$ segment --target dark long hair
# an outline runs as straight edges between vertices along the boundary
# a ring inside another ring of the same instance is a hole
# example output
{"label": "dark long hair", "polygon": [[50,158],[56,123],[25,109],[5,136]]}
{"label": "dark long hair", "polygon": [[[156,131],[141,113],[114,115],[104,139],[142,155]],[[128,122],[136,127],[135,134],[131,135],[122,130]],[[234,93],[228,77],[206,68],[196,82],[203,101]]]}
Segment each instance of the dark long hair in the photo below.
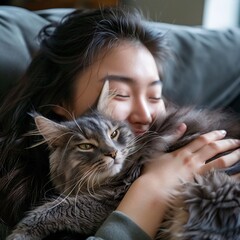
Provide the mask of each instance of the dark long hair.
{"label": "dark long hair", "polygon": [[166,43],[164,38],[160,33],[149,28],[139,11],[130,11],[119,8],[106,8],[98,10],[77,10],[64,17],[60,23],[56,24],[52,24],[43,28],[39,35],[40,41],[40,49],[36,56],[32,61],[24,76],[8,95],[0,108],[0,217],[5,224],[13,225],[23,217],[24,212],[36,204],[49,193],[51,195],[49,177],[48,151],[45,146],[37,147],[33,149],[29,148],[37,139],[23,135],[33,127],[32,119],[29,114],[33,109],[39,112],[43,115],[53,119],[59,117],[54,114],[51,106],[61,104],[59,103],[71,104],[72,100],[75,81],[76,77],[87,68],[91,66],[98,55],[104,51],[112,48],[122,41],[140,42],[147,47],[154,57],[159,68],[159,74],[163,73],[161,67],[167,51]]}

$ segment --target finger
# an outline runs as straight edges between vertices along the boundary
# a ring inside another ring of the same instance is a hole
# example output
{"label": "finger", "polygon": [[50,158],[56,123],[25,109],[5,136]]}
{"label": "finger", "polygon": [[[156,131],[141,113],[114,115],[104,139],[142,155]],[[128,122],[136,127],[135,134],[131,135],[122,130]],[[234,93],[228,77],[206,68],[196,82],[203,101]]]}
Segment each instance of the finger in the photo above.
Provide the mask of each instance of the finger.
{"label": "finger", "polygon": [[187,127],[185,123],[181,123],[175,131],[173,135],[172,136],[172,140],[175,141],[176,141],[182,137],[186,131]]}
{"label": "finger", "polygon": [[225,137],[226,133],[226,131],[224,130],[216,130],[218,131],[214,131],[201,135],[194,140],[188,144],[186,146],[188,150],[189,151],[193,153],[197,151],[203,147],[211,142],[218,140],[219,140]]}
{"label": "finger", "polygon": [[202,168],[203,171],[207,171],[213,169],[223,169],[231,166],[240,160],[240,149],[238,149],[226,155],[220,157],[204,165]]}
{"label": "finger", "polygon": [[170,134],[161,136],[161,138],[165,140],[165,142],[167,142],[168,144],[168,142],[172,144],[173,143],[174,143],[183,136],[186,131],[187,127],[185,123],[181,123],[178,127],[174,132],[173,134],[169,135]]}
{"label": "finger", "polygon": [[196,152],[194,153],[196,154],[203,159],[208,160],[217,155],[218,154],[222,153],[238,148],[240,145],[240,141],[235,139],[222,139],[224,140],[220,140],[212,142],[204,146]]}

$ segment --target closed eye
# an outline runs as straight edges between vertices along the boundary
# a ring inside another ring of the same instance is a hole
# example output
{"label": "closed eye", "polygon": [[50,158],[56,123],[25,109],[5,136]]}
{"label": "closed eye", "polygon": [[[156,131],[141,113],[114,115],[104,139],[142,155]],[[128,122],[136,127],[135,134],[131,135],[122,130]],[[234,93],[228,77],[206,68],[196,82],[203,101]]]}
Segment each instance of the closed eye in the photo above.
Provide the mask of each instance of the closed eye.
{"label": "closed eye", "polygon": [[153,99],[159,100],[163,97],[160,97],[162,96],[156,97],[153,96],[148,98]]}
{"label": "closed eye", "polygon": [[131,96],[127,95],[117,94],[114,96],[121,98],[129,98]]}
{"label": "closed eye", "polygon": [[159,97],[149,97],[150,100],[158,102],[159,101],[163,98]]}

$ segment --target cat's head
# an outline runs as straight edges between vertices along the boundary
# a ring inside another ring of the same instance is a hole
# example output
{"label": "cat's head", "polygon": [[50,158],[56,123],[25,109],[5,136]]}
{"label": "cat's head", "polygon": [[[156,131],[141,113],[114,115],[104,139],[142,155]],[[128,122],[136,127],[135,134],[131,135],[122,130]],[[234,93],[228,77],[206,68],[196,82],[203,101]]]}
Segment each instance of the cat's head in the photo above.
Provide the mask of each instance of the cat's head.
{"label": "cat's head", "polygon": [[108,81],[103,88],[99,101],[97,110],[91,110],[79,118],[68,121],[57,123],[34,112],[34,118],[39,134],[43,136],[51,151],[50,160],[50,170],[52,182],[60,192],[76,194],[79,190],[90,189],[120,172],[128,157],[135,149],[135,138],[128,124],[123,121],[116,121],[111,118],[108,113],[104,112],[107,107],[109,92]]}
{"label": "cat's head", "polygon": [[94,111],[74,120],[60,123],[54,122],[40,115],[35,115],[35,122],[39,132],[43,136],[51,151],[50,160],[50,168],[52,180],[55,186],[60,192],[76,194],[81,188],[82,191],[93,188],[100,184],[107,179],[119,173],[128,157],[134,150],[134,136],[129,127],[125,122],[115,121],[107,117],[96,111]]}

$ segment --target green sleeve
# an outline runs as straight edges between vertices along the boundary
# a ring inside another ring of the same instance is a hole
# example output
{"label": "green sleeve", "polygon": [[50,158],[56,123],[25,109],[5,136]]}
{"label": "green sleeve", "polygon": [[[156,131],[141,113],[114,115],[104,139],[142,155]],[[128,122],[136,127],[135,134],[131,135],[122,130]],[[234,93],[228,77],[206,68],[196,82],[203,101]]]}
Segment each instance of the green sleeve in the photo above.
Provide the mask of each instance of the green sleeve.
{"label": "green sleeve", "polygon": [[118,211],[114,211],[106,220],[101,227],[100,227],[95,235],[95,237],[90,237],[86,239],[88,240],[136,240],[134,239],[141,240],[151,240],[151,239],[140,227],[124,214]]}

